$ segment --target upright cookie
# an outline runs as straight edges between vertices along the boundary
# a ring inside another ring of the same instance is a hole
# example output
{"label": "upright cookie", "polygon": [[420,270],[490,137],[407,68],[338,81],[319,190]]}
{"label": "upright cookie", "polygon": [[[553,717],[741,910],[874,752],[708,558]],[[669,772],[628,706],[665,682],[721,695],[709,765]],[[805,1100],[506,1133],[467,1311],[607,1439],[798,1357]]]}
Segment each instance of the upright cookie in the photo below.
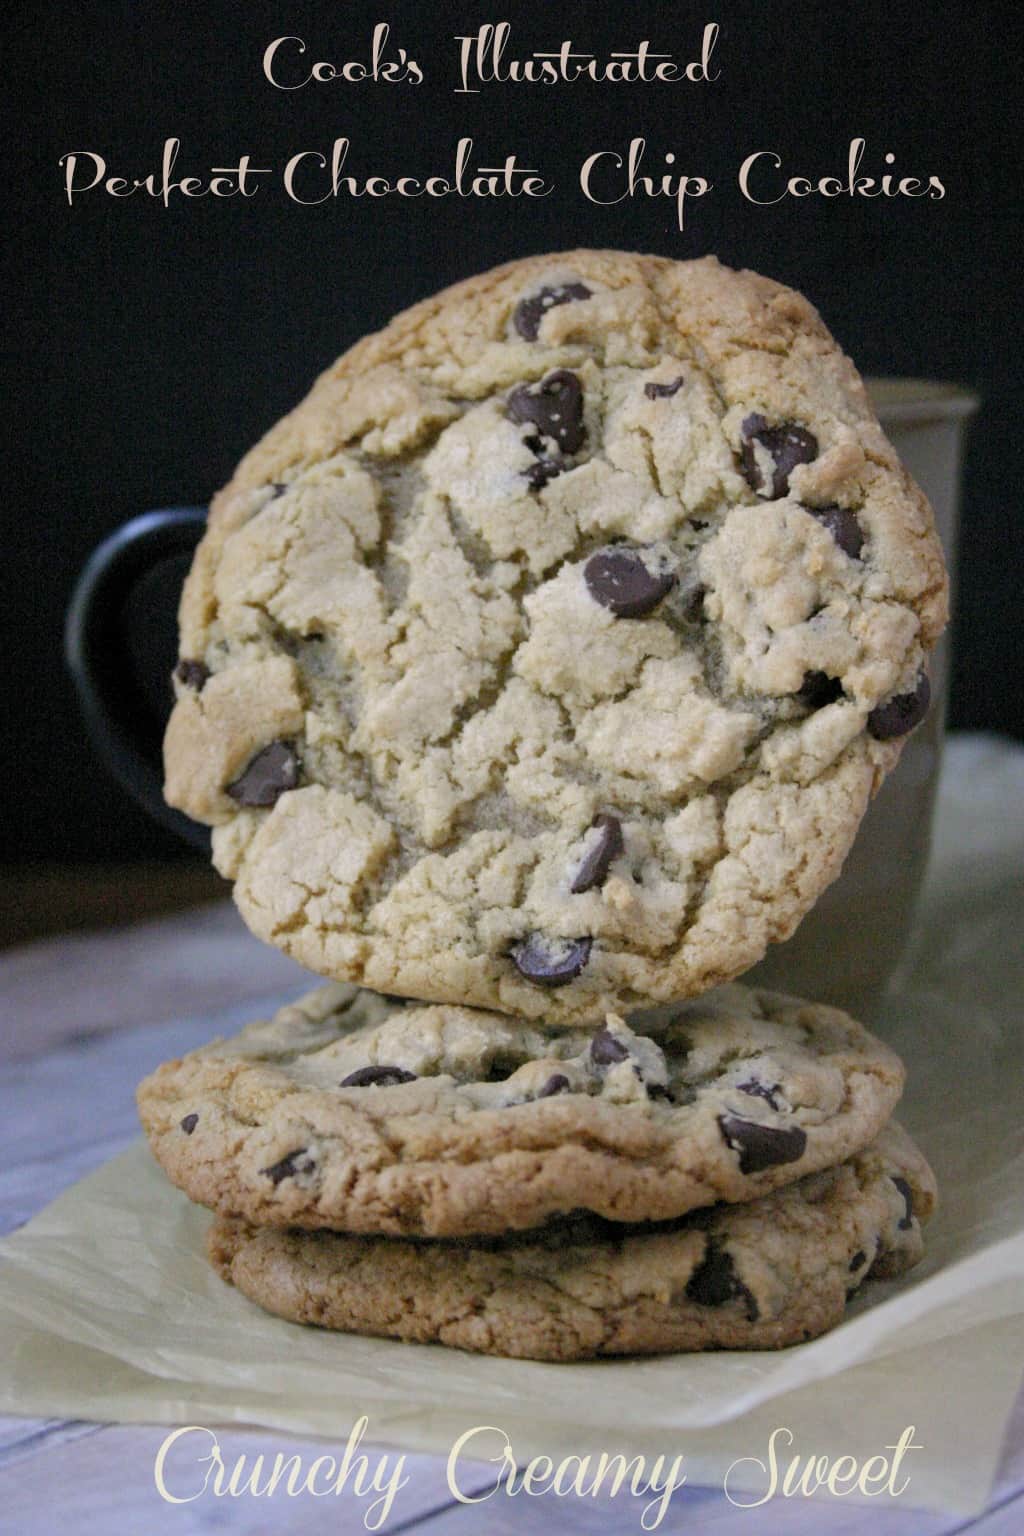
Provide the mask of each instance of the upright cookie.
{"label": "upright cookie", "polygon": [[252,930],[317,972],[385,991],[568,1023],[697,993],[752,966],[771,941],[786,938],[840,868],[869,799],[927,706],[926,658],[946,619],[946,581],[929,508],[881,431],[856,372],[804,298],[750,272],[615,252],[578,252],[511,263],[423,302],[350,350],[248,456],[217,498],[182,599],[178,699],[166,736],[167,800],[213,827],[214,856]]}
{"label": "upright cookie", "polygon": [[744,1201],[840,1161],[867,1144],[887,1120],[902,1090],[903,1067],[891,1051],[840,1011],[734,985],[702,999],[635,1018],[633,1030],[616,1018],[592,1031],[556,1029],[452,1005],[395,1005],[340,984],[321,989],[266,1022],[161,1067],[138,1088],[140,1116],[155,1155],[174,1183],[199,1203],[258,1224],[410,1235],[481,1234],[528,1228],[581,1208],[618,1221],[661,1220],[716,1201]]}
{"label": "upright cookie", "polygon": [[263,1308],[299,1323],[516,1357],[563,1361],[599,1356],[723,1348],[767,1350],[809,1339],[840,1323],[848,1297],[870,1276],[892,1276],[912,1267],[922,1256],[921,1224],[931,1216],[936,1194],[931,1169],[903,1131],[892,1123],[871,1146],[836,1168],[823,1171],[745,1205],[716,1207],[655,1228],[618,1228],[590,1216],[567,1220],[541,1232],[488,1240],[427,1242],[258,1228],[224,1218],[214,1223],[208,1239],[209,1256],[224,1278]]}

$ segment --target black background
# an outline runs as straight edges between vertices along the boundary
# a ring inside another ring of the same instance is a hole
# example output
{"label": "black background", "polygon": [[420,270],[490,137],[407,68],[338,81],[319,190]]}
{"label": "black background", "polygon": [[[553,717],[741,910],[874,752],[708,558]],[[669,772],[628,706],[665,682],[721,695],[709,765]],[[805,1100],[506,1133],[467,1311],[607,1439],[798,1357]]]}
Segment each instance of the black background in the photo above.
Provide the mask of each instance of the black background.
{"label": "black background", "polygon": [[[4,345],[12,381],[4,506],[4,823],[13,859],[174,857],[182,848],[136,809],[89,752],[61,660],[61,620],[75,576],[94,544],[123,520],[151,506],[206,501],[245,450],[349,343],[433,289],[513,256],[576,245],[618,246],[689,258],[710,251],[806,290],[863,372],[953,379],[979,392],[983,410],[969,437],[951,722],[1024,735],[1015,620],[1021,563],[1020,316],[1019,5],[944,4],[604,4],[483,6],[466,4],[105,4],[17,11],[7,84],[21,95],[4,193],[17,308]],[[564,37],[600,57],[645,39],[684,62],[696,56],[705,21],[721,23],[713,85],[488,85],[476,96],[456,94],[456,35],[504,18],[513,24],[511,55],[558,47]],[[357,175],[450,175],[458,136],[473,137],[477,162],[492,165],[511,152],[557,185],[546,200],[337,199],[307,208],[287,201],[279,174],[290,154],[351,138],[347,170]],[[87,195],[67,207],[58,159],[69,151],[94,151],[128,179],[157,171],[165,138],[182,140],[176,173],[202,175],[247,153],[275,172],[251,201]],[[789,199],[769,208],[744,202],[735,180],[740,161],[755,149],[775,149],[789,175],[843,175],[851,138],[865,138],[864,173],[880,175],[889,150],[898,173],[942,178],[944,200]],[[710,178],[716,190],[692,208],[682,235],[668,199],[593,206],[578,191],[578,165],[600,148],[625,152],[632,136],[646,137],[650,170],[671,150],[676,170]],[[331,83],[279,92],[261,74],[262,51],[275,36],[302,36],[307,60],[368,58],[372,25],[383,19],[426,73],[422,86]],[[152,600],[155,625],[174,603],[168,582]]]}

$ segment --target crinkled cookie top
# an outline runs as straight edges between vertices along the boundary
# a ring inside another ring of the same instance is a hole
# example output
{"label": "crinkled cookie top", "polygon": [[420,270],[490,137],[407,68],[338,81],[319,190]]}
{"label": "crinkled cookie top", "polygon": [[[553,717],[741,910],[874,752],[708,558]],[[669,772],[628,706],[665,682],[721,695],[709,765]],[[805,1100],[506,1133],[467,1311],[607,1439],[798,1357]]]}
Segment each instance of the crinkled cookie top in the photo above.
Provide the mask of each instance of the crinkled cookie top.
{"label": "crinkled cookie top", "polygon": [[802,296],[747,271],[612,252],[581,251],[514,262],[422,302],[346,353],[246,458],[215,502],[182,599],[178,699],[166,736],[167,800],[214,827],[214,857],[252,930],[318,972],[385,991],[571,1023],[700,991],[754,964],[771,941],[787,937],[840,867],[872,793],[927,706],[926,657],[946,621],[946,578],[929,508],[881,431],[856,372]]}

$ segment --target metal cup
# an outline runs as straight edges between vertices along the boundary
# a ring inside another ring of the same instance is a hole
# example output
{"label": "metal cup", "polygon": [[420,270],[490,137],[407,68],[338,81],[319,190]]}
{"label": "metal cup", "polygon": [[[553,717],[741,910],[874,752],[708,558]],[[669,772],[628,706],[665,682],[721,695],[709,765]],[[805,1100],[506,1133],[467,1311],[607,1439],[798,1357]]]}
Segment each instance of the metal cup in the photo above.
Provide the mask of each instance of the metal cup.
{"label": "metal cup", "polygon": [[[926,720],[905,744],[899,763],[870,806],[840,877],[823,895],[789,941],[773,947],[746,980],[840,1006],[869,1021],[876,1015],[884,992],[897,978],[907,950],[929,851],[934,802],[940,764],[949,668],[949,638],[945,635],[931,658],[932,705]],[[953,385],[919,380],[881,379],[866,381],[882,425],[901,458],[932,504],[951,576],[955,580],[960,478],[965,427],[979,405],[975,396]]]}

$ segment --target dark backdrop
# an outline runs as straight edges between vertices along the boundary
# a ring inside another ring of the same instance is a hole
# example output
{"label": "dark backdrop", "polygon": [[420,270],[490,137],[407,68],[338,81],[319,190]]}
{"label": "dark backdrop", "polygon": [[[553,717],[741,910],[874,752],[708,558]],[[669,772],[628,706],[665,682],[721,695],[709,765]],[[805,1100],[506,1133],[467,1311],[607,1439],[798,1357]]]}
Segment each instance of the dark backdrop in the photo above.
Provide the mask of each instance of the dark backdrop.
{"label": "dark backdrop", "polygon": [[[160,4],[84,0],[74,7],[26,7],[16,12],[6,85],[23,95],[4,190],[17,308],[4,345],[12,374],[4,496],[4,812],[12,858],[126,859],[180,852],[171,835],[151,826],[92,758],[61,663],[61,619],[75,575],[97,539],[143,508],[206,500],[248,445],[304,392],[313,376],[358,336],[433,289],[512,256],[581,244],[619,246],[688,257],[710,251],[806,290],[864,372],[949,378],[978,390],[984,404],[968,445],[952,723],[1024,735],[1014,621],[1020,574],[1020,292],[1019,5],[939,4],[664,3],[482,6],[467,4]],[[57,159],[73,150],[102,153],[110,173],[134,177],[157,169],[165,137],[182,139],[178,170],[198,174],[246,153],[278,171],[290,154],[351,138],[350,171],[386,175],[448,173],[459,134],[472,136],[483,164],[513,152],[557,182],[556,195],[537,201],[346,199],[300,208],[273,183],[250,201],[115,199],[95,192],[68,209]],[[599,56],[640,41],[689,61],[706,20],[721,22],[714,85],[487,86],[479,95],[456,95],[454,35],[503,18],[513,22],[512,53],[557,47],[565,36]],[[889,150],[899,172],[943,179],[945,200],[791,199],[767,209],[744,203],[734,184],[738,163],[755,148],[775,148],[792,174],[843,174],[850,138],[867,140],[864,170],[877,175]],[[591,207],[575,187],[578,164],[595,149],[625,149],[631,136],[644,135],[654,167],[671,150],[678,170],[711,177],[717,191],[694,208],[682,236],[665,199]],[[279,34],[303,36],[313,59],[364,58],[377,20],[420,62],[427,80],[419,87],[332,83],[281,93],[262,79],[262,50]]]}

